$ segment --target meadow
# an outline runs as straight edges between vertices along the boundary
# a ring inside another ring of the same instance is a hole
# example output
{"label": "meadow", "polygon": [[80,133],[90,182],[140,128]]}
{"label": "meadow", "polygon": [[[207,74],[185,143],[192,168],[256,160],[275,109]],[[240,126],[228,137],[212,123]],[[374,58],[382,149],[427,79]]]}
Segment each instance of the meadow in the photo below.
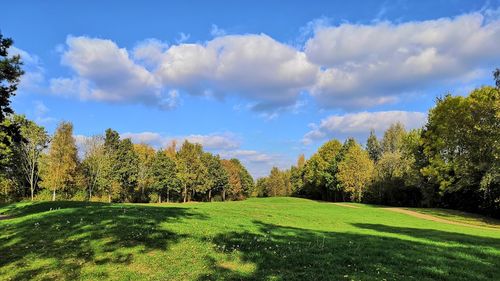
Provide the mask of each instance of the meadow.
{"label": "meadow", "polygon": [[456,222],[457,224],[429,220],[377,206],[351,203],[335,204],[296,198],[252,198],[244,201],[216,203],[156,204],[115,204],[80,202],[22,202],[0,206],[0,280],[291,280],[496,280],[500,274],[500,222],[469,214],[436,209],[411,209],[417,212]]}

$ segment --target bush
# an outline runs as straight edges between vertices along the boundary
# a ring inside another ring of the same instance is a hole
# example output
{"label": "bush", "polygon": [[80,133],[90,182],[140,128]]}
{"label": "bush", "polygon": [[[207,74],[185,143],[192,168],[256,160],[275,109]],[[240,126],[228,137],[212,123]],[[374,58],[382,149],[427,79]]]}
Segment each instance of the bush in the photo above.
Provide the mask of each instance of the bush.
{"label": "bush", "polygon": [[52,199],[52,191],[48,189],[43,189],[35,195],[34,200],[35,201],[51,201]]}
{"label": "bush", "polygon": [[72,201],[88,201],[88,193],[84,191],[79,191],[75,193],[71,198]]}

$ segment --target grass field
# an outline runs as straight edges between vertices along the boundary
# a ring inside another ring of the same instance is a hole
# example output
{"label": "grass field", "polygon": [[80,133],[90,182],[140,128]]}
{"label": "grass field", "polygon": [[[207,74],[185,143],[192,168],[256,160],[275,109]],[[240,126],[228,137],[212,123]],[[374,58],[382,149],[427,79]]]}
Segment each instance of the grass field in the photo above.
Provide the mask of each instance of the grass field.
{"label": "grass field", "polygon": [[[17,203],[0,207],[0,214],[9,215],[0,221],[0,280],[272,280],[498,280],[500,273],[500,227],[495,221],[484,222],[482,218],[450,213],[454,220],[471,223],[474,227],[431,221],[373,206],[354,204],[357,208],[294,198],[265,198],[238,202],[147,205],[68,202]],[[435,214],[446,217],[446,210],[434,210]]]}

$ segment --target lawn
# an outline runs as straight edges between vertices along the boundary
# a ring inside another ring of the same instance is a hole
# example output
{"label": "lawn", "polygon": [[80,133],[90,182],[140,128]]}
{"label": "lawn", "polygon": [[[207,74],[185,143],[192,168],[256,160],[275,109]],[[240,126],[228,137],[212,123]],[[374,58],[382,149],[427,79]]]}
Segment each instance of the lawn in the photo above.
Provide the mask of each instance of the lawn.
{"label": "lawn", "polygon": [[[0,206],[0,214],[11,216],[0,221],[0,280],[269,280],[497,280],[500,275],[500,230],[495,222],[487,221],[490,228],[449,224],[427,220],[373,206],[353,204],[357,208],[294,198],[263,198],[238,202],[169,204],[115,204],[68,202],[19,203]],[[463,221],[480,223],[483,218],[466,216]],[[461,214],[453,213],[456,220]]]}

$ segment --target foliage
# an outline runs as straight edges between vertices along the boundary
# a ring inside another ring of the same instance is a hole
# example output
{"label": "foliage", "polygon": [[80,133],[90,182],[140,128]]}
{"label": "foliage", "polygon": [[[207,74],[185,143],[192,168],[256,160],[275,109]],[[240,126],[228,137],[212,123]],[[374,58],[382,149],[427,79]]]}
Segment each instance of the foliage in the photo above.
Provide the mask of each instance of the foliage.
{"label": "foliage", "polygon": [[45,159],[45,166],[43,170],[43,180],[42,184],[44,187],[52,190],[52,201],[56,200],[56,192],[58,190],[64,194],[66,198],[70,197],[73,192],[76,185],[78,167],[77,150],[75,140],[73,137],[73,125],[68,122],[61,122],[57,128],[52,140],[48,155]]}

